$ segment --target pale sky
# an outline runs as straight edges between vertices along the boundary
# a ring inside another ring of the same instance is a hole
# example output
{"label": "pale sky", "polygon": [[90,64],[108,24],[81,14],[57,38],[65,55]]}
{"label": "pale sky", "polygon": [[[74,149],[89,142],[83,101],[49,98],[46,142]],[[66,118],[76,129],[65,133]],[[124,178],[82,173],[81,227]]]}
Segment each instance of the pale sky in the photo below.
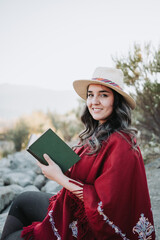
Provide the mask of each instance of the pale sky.
{"label": "pale sky", "polygon": [[150,41],[156,48],[160,43],[160,0],[62,0],[0,0],[0,83],[7,83],[28,85],[32,85],[57,90],[71,90],[73,80],[91,78],[95,68],[99,66],[114,66],[110,55],[125,55],[135,42],[142,44]]}

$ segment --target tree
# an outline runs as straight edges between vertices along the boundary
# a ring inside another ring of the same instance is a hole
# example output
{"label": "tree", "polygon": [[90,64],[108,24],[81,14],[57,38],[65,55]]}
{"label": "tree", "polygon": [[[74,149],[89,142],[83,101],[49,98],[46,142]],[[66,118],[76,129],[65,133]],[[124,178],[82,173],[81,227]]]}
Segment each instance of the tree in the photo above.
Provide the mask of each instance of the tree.
{"label": "tree", "polygon": [[138,44],[134,44],[133,50],[130,50],[127,56],[119,57],[113,57],[113,61],[115,62],[117,68],[121,68],[124,73],[124,80],[126,85],[130,87],[131,94],[136,98],[137,105],[135,113],[133,111],[135,120],[134,122],[136,126],[140,127],[143,134],[150,139],[153,135],[157,136],[157,140],[159,141],[160,131],[160,123],[159,119],[160,113],[160,84],[158,81],[158,76],[160,73],[160,46],[156,50],[151,44],[147,44],[142,47]]}

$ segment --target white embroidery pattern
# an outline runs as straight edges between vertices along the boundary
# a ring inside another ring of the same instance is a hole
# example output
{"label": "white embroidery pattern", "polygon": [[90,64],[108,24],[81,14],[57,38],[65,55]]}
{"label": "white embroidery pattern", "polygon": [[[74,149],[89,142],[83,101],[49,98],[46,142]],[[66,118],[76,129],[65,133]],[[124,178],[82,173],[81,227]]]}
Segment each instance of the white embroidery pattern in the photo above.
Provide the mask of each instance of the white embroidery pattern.
{"label": "white embroidery pattern", "polygon": [[77,221],[73,221],[73,222],[69,224],[69,228],[71,228],[72,232],[72,236],[76,238],[77,238],[78,234]]}
{"label": "white embroidery pattern", "polygon": [[121,236],[123,240],[128,240],[130,239],[126,238],[126,234],[123,234],[119,227],[117,227],[114,223],[113,225],[113,221],[112,223],[107,216],[103,213],[103,209],[101,208],[102,206],[102,201],[98,203],[98,206],[97,210],[99,214],[103,216],[103,220],[113,229],[114,229],[115,233],[120,235]]}
{"label": "white embroidery pattern", "polygon": [[134,235],[136,233],[138,233],[139,236],[138,239],[143,240],[148,240],[152,239],[151,235],[153,231],[154,233],[154,228],[148,220],[148,218],[144,217],[144,214],[142,213],[140,218],[139,219],[139,220],[135,227],[133,227],[133,231]]}
{"label": "white embroidery pattern", "polygon": [[57,240],[61,240],[61,238],[59,234],[57,229],[56,229],[54,220],[52,215],[53,211],[54,210],[50,210],[48,214],[50,217],[49,221],[50,221],[52,228],[53,231],[55,236],[57,237]]}

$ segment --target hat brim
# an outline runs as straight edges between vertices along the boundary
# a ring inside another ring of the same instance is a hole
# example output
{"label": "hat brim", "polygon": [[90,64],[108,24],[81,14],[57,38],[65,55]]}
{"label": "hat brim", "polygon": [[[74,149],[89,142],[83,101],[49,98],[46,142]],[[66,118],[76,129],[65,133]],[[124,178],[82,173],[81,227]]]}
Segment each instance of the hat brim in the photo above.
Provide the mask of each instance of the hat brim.
{"label": "hat brim", "polygon": [[110,88],[114,90],[123,96],[131,108],[131,109],[135,109],[136,105],[136,104],[133,98],[129,95],[119,88],[115,86],[110,85],[112,84],[100,82],[99,80],[75,80],[73,83],[74,90],[76,91],[76,92],[81,98],[86,100],[87,98],[87,89],[90,84],[94,84],[103,85]]}

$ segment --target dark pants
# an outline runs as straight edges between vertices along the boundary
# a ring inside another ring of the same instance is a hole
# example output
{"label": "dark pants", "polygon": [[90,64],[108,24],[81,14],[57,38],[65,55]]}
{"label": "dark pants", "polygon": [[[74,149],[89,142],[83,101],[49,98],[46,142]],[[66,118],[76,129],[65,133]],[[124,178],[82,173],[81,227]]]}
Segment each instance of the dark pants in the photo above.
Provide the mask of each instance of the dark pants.
{"label": "dark pants", "polygon": [[16,240],[21,239],[20,235],[23,227],[32,224],[32,222],[37,221],[43,221],[47,213],[48,208],[49,204],[49,200],[52,196],[52,194],[40,192],[36,192],[30,191],[29,192],[25,192],[21,194],[14,200],[12,204],[2,233],[2,237],[1,240]]}

